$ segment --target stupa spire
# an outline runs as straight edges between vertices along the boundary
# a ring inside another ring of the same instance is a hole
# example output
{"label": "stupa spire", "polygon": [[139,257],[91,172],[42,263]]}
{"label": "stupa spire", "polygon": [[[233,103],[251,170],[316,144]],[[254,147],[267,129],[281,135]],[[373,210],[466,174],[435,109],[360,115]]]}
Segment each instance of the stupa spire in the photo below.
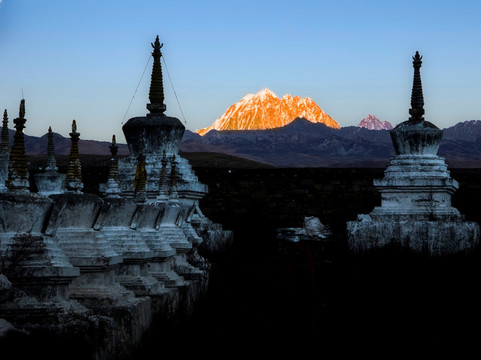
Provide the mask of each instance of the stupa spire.
{"label": "stupa spire", "polygon": [[10,154],[7,185],[10,190],[17,191],[28,191],[29,185],[28,177],[29,177],[25,155],[24,135],[23,130],[25,127],[25,101],[23,98],[20,103],[19,116],[14,121],[16,131],[14,136],[14,140]]}
{"label": "stupa spire", "polygon": [[150,102],[147,106],[147,108],[150,112],[150,115],[163,115],[166,109],[166,105],[164,103],[164,95],[163,82],[161,62],[161,57],[162,55],[161,50],[163,43],[161,44],[159,40],[159,36],[157,35],[155,42],[151,44],[153,50],[152,54],[153,58],[153,64],[151,77],[151,81],[149,93],[149,98]]}
{"label": "stupa spire", "polygon": [[47,159],[47,165],[45,169],[45,170],[50,171],[48,170],[54,171],[58,170],[56,163],[55,154],[54,149],[53,134],[51,127],[49,125],[48,134],[48,138]]}
{"label": "stupa spire", "polygon": [[110,146],[109,147],[111,154],[111,159],[109,173],[109,178],[118,181],[118,160],[117,155],[118,151],[118,147],[116,144],[116,137],[114,134],[112,137],[112,142]]}
{"label": "stupa spire", "polygon": [[66,178],[66,187],[69,192],[80,193],[83,188],[81,168],[81,164],[79,156],[79,150],[78,145],[80,133],[77,132],[77,127],[76,122],[77,121],[73,120],[72,125],[72,132],[69,134],[71,138],[71,146],[67,171]]}
{"label": "stupa spire", "polygon": [[420,70],[422,63],[422,57],[417,50],[416,53],[413,57],[413,64],[414,70],[412,91],[411,100],[411,108],[409,111],[410,116],[409,122],[414,123],[419,123],[425,120],[424,119],[423,116],[425,112],[424,109],[424,103]]}
{"label": "stupa spire", "polygon": [[4,111],[2,125],[1,139],[0,152],[5,154],[9,153],[10,149],[9,141],[8,122],[8,116],[6,108]]}
{"label": "stupa spire", "polygon": [[119,197],[120,192],[119,180],[118,163],[118,159],[117,155],[118,151],[118,147],[116,144],[116,137],[114,134],[112,137],[112,142],[109,147],[111,154],[109,171],[108,176],[105,193],[109,197]]}

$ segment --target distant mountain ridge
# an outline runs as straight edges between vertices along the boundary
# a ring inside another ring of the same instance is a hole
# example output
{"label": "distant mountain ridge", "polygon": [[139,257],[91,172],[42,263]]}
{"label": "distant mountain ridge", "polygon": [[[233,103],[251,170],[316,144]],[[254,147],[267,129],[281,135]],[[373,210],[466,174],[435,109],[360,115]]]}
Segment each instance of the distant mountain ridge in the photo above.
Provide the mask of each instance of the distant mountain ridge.
{"label": "distant mountain ridge", "polygon": [[[313,123],[304,119],[298,119],[281,128],[264,130],[232,131],[210,131],[203,136],[187,130],[181,145],[181,150],[187,152],[203,151],[220,152],[269,164],[279,167],[385,167],[395,154],[388,130],[369,130],[363,127],[352,126],[335,129],[319,123]],[[481,167],[481,121],[477,120],[464,122],[443,130],[444,134],[439,150],[438,155],[445,158],[449,166],[458,167]]]}
{"label": "distant mountain ridge", "polygon": [[271,90],[264,88],[256,94],[249,94],[245,96],[238,102],[230,106],[224,114],[220,117],[210,126],[196,131],[199,135],[204,135],[212,130],[224,131],[229,130],[262,130],[282,127],[293,121],[294,119],[302,117],[314,123],[322,123],[330,127],[336,128],[340,128],[339,124],[320,108],[313,100],[308,97],[304,98],[287,94],[280,98]]}
{"label": "distant mountain ridge", "polygon": [[[81,139],[79,141],[79,153],[82,154],[105,155],[109,155],[110,151],[109,147],[112,143],[105,141],[87,140]],[[48,140],[48,135],[47,133],[39,137],[32,136],[24,134],[26,154],[36,155],[47,154]],[[67,155],[70,153],[71,141],[69,137],[65,137],[57,133],[53,132],[53,138],[55,153],[57,155]],[[125,155],[129,154],[128,147],[126,144],[117,143],[119,155]],[[15,133],[15,130],[9,129],[10,145],[11,147],[13,143],[13,137]]]}
{"label": "distant mountain ridge", "polygon": [[[213,130],[202,136],[186,129],[180,148],[181,152],[215,152],[243,158],[278,167],[385,167],[394,155],[394,150],[388,130],[369,130],[363,127],[352,126],[335,129],[320,123],[313,123],[300,117],[284,127],[266,130],[224,131]],[[438,155],[445,158],[450,167],[481,167],[481,120],[468,120],[443,130],[443,136]],[[110,155],[109,142],[80,139],[79,150],[81,154]],[[25,136],[26,153],[34,155],[47,155],[47,133],[41,137]],[[68,155],[70,151],[70,138],[54,133],[55,154]],[[119,155],[129,154],[127,145],[116,143],[119,147]],[[9,132],[12,145],[14,130],[10,129]]]}

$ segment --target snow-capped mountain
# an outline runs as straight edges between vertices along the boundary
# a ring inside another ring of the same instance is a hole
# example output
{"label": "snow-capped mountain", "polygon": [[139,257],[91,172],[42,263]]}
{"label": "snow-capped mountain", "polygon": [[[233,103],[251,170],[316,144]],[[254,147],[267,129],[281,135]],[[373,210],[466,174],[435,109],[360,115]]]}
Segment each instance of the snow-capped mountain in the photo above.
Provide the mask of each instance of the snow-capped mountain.
{"label": "snow-capped mountain", "polygon": [[361,127],[371,130],[390,130],[393,128],[391,124],[390,123],[386,121],[382,122],[375,116],[371,114],[368,114],[359,124],[358,126]]}
{"label": "snow-capped mountain", "polygon": [[287,94],[280,98],[271,90],[266,88],[255,94],[249,94],[245,96],[238,102],[230,106],[228,110],[210,126],[196,131],[202,136],[211,130],[262,130],[282,127],[288,124],[297,118],[304,118],[314,123],[322,123],[329,127],[340,129],[339,124],[320,108],[313,100],[308,97],[304,98]]}

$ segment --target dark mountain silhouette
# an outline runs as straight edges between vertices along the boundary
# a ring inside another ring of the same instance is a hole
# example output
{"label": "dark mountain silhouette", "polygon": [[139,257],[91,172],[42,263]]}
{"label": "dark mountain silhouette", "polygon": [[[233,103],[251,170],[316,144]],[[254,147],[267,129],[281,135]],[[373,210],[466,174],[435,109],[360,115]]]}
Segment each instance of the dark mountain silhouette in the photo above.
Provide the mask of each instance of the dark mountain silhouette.
{"label": "dark mountain silhouette", "polygon": [[453,126],[448,128],[444,129],[443,134],[443,138],[456,141],[458,140],[465,141],[479,141],[481,138],[481,120],[470,120],[468,121],[460,122]]}
{"label": "dark mountain silhouette", "polygon": [[[395,154],[388,130],[369,130],[362,127],[352,126],[335,129],[320,123],[313,123],[303,118],[295,120],[284,127],[264,130],[231,130],[221,131],[211,130],[203,136],[188,130],[185,131],[180,151],[184,153],[211,153],[225,154],[279,167],[385,167]],[[481,120],[469,120],[445,129],[438,155],[444,157],[450,167],[466,168],[481,167]],[[81,154],[110,155],[109,142],[80,139],[79,150]],[[25,136],[26,153],[32,155],[47,154],[47,133],[41,137]],[[70,148],[70,138],[54,133],[55,152],[59,155],[68,155]],[[127,144],[118,144],[120,156],[128,154]],[[9,130],[12,144],[14,130]]]}
{"label": "dark mountain silhouette", "polygon": [[297,119],[286,126],[279,128],[264,130],[230,131],[218,131],[212,130],[202,137],[196,134],[186,134],[181,146],[181,151],[214,151],[247,158],[253,160],[267,163],[279,167],[372,167],[385,166],[394,152],[388,131],[384,130],[375,131],[353,126],[339,129],[330,128],[320,123],[313,123],[304,119]]}
{"label": "dark mountain silhouette", "polygon": [[[40,137],[37,137],[24,134],[25,144],[25,150],[27,155],[36,155],[47,154],[48,140],[48,136],[47,133]],[[105,155],[109,155],[110,151],[109,147],[112,143],[104,141],[87,140],[79,139],[79,153],[82,154]],[[69,137],[65,137],[59,134],[54,132],[53,137],[55,152],[56,155],[68,155],[70,151],[71,141]],[[126,144],[121,144],[117,143],[119,155],[125,155],[129,154],[128,148]],[[13,137],[16,131],[9,128],[10,146],[13,144]]]}
{"label": "dark mountain silhouette", "polygon": [[[291,123],[281,128],[262,130],[232,131],[218,131],[212,130],[203,136],[187,131],[181,146],[181,151],[205,151],[220,152],[270,164],[279,167],[385,167],[395,154],[388,130],[371,130],[361,127],[351,126],[338,129],[331,128],[319,123],[312,123],[304,119],[297,119]],[[452,167],[481,167],[481,120],[470,120],[445,129],[438,155],[444,157],[448,165]]]}

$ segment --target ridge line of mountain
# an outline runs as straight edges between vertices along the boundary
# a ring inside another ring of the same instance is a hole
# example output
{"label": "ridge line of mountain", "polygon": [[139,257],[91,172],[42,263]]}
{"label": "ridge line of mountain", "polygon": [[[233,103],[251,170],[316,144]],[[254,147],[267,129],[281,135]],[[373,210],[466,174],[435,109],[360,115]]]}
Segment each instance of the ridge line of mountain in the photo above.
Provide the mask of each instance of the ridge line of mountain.
{"label": "ridge line of mountain", "polygon": [[[180,152],[201,152],[222,153],[272,165],[278,167],[361,167],[386,166],[394,151],[388,130],[371,130],[357,126],[351,126],[334,129],[320,123],[313,123],[305,119],[297,119],[287,125],[279,128],[263,130],[248,130],[212,131],[203,136],[189,130],[185,131],[180,147]],[[481,120],[468,120],[444,129],[439,155],[445,158],[449,166],[464,167],[481,166]],[[110,155],[110,142],[79,139],[79,153],[86,155]],[[46,155],[48,142],[46,134],[40,137],[25,135],[26,155]],[[68,155],[71,143],[70,139],[54,132],[55,155]],[[128,148],[126,144],[118,143],[119,155],[128,155]],[[14,130],[9,129],[12,144]]]}

